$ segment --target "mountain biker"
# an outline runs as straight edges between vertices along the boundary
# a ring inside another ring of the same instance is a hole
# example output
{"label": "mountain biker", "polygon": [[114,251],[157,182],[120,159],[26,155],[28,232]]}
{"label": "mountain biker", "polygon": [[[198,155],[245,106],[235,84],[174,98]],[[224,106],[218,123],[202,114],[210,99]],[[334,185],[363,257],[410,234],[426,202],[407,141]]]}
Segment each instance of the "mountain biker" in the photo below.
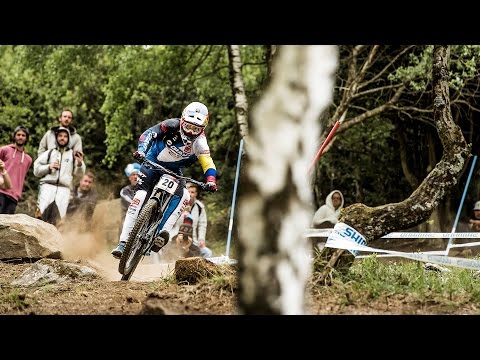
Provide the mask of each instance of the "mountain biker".
{"label": "mountain biker", "polygon": [[[181,176],[184,168],[192,165],[198,160],[202,168],[207,186],[207,191],[215,192],[217,188],[216,181],[217,174],[215,165],[211,156],[205,133],[209,118],[208,108],[202,103],[198,102],[192,102],[185,107],[180,118],[167,119],[148,129],[140,137],[137,149],[132,156],[141,163],[145,159],[160,165]],[[157,170],[153,170],[143,164],[138,175],[137,189],[135,195],[130,204],[126,213],[118,245],[111,253],[116,258],[120,258],[124,250],[128,236],[132,229],[143,205],[149,197],[155,185],[164,172]],[[180,179],[180,183],[166,210],[162,220],[159,226],[160,232],[155,238],[154,245],[151,250],[157,252],[169,241],[169,232],[190,200],[190,195],[185,185],[185,180]]]}

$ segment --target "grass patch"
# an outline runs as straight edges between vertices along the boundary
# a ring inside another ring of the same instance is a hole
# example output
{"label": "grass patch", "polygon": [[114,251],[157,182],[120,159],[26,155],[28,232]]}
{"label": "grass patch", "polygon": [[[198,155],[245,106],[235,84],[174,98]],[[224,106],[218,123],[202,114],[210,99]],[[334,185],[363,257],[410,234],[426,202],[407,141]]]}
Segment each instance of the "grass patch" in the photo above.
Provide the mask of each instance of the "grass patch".
{"label": "grass patch", "polygon": [[24,293],[20,293],[16,290],[1,295],[0,298],[0,302],[14,309],[23,310],[30,306],[30,305],[26,300],[26,296]]}
{"label": "grass patch", "polygon": [[388,298],[401,302],[410,304],[417,303],[427,306],[438,304],[457,307],[467,304],[475,309],[480,306],[480,274],[475,271],[461,268],[449,267],[450,272],[440,272],[424,269],[424,263],[417,261],[381,262],[374,255],[356,261],[348,273],[344,274],[333,271],[333,280],[331,286],[323,286],[312,282],[312,291],[318,296],[331,296],[337,294],[336,304],[340,306],[346,306],[354,304],[363,304],[373,302],[388,302]]}

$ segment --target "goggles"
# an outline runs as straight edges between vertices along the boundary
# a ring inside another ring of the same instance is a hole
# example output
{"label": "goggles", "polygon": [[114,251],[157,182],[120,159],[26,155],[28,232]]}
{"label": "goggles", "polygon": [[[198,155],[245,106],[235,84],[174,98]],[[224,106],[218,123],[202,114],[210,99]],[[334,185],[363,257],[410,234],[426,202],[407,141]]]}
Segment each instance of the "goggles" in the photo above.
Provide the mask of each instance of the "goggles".
{"label": "goggles", "polygon": [[185,121],[183,121],[182,127],[185,132],[191,135],[195,136],[199,135],[202,132],[204,128],[203,127],[192,124]]}

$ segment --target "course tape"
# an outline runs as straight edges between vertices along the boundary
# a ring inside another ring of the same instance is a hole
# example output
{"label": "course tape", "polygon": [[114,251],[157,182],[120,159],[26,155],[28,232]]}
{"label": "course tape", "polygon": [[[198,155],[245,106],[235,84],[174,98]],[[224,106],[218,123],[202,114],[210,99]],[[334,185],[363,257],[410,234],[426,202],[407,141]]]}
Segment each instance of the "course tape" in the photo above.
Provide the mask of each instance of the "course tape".
{"label": "course tape", "polygon": [[[451,238],[480,238],[480,233],[478,232],[447,233],[430,233],[408,232],[404,233],[398,232],[393,232],[382,237],[383,239],[392,238]],[[307,229],[304,235],[306,237],[328,237],[333,231],[333,229],[313,229]]]}
{"label": "course tape", "polygon": [[475,259],[459,258],[418,252],[416,253],[410,253],[374,248],[361,244],[357,239],[363,236],[353,228],[343,223],[337,223],[327,240],[325,247],[335,248],[348,250],[356,256],[355,251],[358,255],[358,251],[377,252],[389,254],[414,260],[433,263],[437,264],[457,267],[475,270],[480,270],[480,261]]}

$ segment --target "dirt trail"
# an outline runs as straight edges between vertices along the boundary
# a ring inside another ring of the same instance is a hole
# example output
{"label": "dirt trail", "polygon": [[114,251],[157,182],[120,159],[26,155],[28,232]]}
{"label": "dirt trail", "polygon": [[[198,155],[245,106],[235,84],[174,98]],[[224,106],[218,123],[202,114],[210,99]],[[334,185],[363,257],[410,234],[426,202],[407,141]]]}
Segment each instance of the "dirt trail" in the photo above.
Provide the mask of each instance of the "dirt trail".
{"label": "dirt trail", "polygon": [[[137,281],[142,282],[158,280],[172,274],[174,269],[174,263],[153,262],[149,257],[145,257],[137,267],[130,280],[131,281]],[[110,281],[116,281],[121,279],[121,275],[118,271],[118,260],[113,258],[109,252],[105,251],[100,253],[93,257],[85,259],[85,261],[98,271],[99,275]]]}
{"label": "dirt trail", "polygon": [[[95,235],[95,233],[79,233],[75,227],[70,227],[70,229],[62,229],[62,234],[64,241],[62,252],[65,261],[82,262],[89,265],[95,269],[101,277],[108,281],[120,281],[121,275],[118,271],[118,260],[113,257],[110,252],[113,244],[108,244],[101,241]],[[144,257],[136,269],[130,280],[131,281],[144,282],[158,280],[173,273],[174,267],[174,262],[166,262],[158,254],[152,253],[151,256]]]}

